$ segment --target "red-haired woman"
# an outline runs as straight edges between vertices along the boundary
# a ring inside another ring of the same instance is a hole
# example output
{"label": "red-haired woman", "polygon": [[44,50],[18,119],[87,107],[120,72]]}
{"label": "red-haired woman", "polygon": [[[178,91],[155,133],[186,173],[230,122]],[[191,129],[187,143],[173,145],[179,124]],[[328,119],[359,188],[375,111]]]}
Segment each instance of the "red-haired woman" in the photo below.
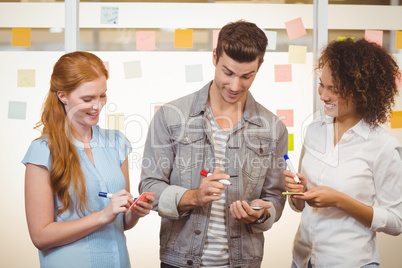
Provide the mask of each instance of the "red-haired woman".
{"label": "red-haired woman", "polygon": [[[130,267],[124,231],[133,227],[139,218],[149,214],[154,198],[149,195],[148,202],[140,202],[132,209],[128,209],[133,202],[133,197],[130,193],[128,162],[127,158],[132,149],[128,140],[120,131],[104,130],[97,125],[100,113],[107,100],[106,96],[108,73],[101,59],[89,52],[73,52],[63,55],[55,64],[51,78],[49,91],[43,107],[41,120],[37,127],[43,126],[41,136],[32,142],[22,162],[26,165],[25,188],[26,216],[30,235],[34,244],[39,250],[41,267]],[[100,191],[114,193],[110,199],[98,197]]]}

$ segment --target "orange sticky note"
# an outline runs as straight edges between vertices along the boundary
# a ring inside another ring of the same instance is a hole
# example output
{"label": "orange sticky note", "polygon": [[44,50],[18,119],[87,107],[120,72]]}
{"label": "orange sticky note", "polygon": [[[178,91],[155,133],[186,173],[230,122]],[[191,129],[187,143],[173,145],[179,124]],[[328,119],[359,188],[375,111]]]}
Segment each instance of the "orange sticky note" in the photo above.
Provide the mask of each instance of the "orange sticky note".
{"label": "orange sticky note", "polygon": [[192,48],[193,46],[193,30],[191,29],[177,29],[175,30],[175,34],[174,47],[177,48]]}
{"label": "orange sticky note", "polygon": [[155,50],[155,31],[137,31],[136,34],[136,49],[139,50]]}
{"label": "orange sticky note", "polygon": [[376,43],[381,46],[383,45],[383,31],[373,30],[365,30],[365,38],[367,41]]}
{"label": "orange sticky note", "polygon": [[402,49],[402,31],[396,31],[396,35],[395,46],[396,49]]}
{"label": "orange sticky note", "polygon": [[274,68],[275,78],[275,82],[292,82],[292,68],[291,64],[285,64],[281,65],[275,65]]}
{"label": "orange sticky note", "polygon": [[218,38],[220,30],[213,30],[213,48],[214,50],[217,46]]}
{"label": "orange sticky note", "polygon": [[285,23],[287,33],[290,40],[300,37],[307,34],[301,18],[300,16],[299,18],[286,22]]}
{"label": "orange sticky note", "polygon": [[12,46],[15,47],[30,47],[31,45],[31,28],[12,28]]}
{"label": "orange sticky note", "polygon": [[294,126],[294,122],[293,118],[294,118],[293,114],[294,114],[293,110],[277,110],[276,114],[279,119],[288,127],[290,127]]}
{"label": "orange sticky note", "polygon": [[391,128],[402,128],[402,111],[393,111],[390,116]]}

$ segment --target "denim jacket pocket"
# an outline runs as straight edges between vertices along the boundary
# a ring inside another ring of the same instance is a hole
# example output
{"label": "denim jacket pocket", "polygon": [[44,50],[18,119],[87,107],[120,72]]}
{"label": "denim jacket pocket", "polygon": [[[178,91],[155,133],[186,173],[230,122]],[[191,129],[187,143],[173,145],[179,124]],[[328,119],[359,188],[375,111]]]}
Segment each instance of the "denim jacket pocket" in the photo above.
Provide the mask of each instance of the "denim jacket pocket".
{"label": "denim jacket pocket", "polygon": [[174,163],[171,178],[171,184],[179,185],[188,189],[198,187],[199,182],[192,186],[192,173],[195,172],[199,173],[201,164],[204,160],[204,151],[205,141],[204,143],[205,137],[203,129],[190,126],[176,126],[171,128],[172,137],[174,141],[175,152]]}
{"label": "denim jacket pocket", "polygon": [[275,154],[275,150],[278,142],[277,140],[254,135],[251,135],[246,138],[245,147],[245,154],[246,158],[244,162],[243,171],[249,178],[253,180],[257,180],[264,176],[267,170],[270,166],[272,159]]}

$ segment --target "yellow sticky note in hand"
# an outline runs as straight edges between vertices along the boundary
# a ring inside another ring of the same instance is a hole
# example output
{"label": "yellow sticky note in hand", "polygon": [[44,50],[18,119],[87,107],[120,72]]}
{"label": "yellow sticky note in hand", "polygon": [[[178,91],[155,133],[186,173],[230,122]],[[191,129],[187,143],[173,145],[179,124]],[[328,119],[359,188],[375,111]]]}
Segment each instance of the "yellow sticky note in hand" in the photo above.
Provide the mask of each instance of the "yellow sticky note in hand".
{"label": "yellow sticky note in hand", "polygon": [[12,46],[15,47],[30,47],[31,45],[31,28],[12,28]]}
{"label": "yellow sticky note in hand", "polygon": [[192,48],[193,46],[193,30],[191,29],[177,29],[175,30],[175,34],[174,47],[177,48]]}

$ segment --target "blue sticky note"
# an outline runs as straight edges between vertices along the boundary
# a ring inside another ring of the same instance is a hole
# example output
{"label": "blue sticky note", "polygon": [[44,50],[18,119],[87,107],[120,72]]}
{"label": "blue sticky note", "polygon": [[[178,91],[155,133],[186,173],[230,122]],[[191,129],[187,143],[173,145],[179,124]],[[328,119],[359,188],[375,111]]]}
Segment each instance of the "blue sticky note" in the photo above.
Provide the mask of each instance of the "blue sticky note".
{"label": "blue sticky note", "polygon": [[268,31],[264,30],[265,35],[267,36],[268,42],[267,50],[276,50],[277,38],[277,32],[275,31]]}
{"label": "blue sticky note", "polygon": [[187,83],[192,82],[202,82],[203,80],[203,74],[202,65],[200,64],[196,64],[194,65],[186,65],[185,67],[186,81]]}
{"label": "blue sticky note", "polygon": [[21,119],[25,120],[26,118],[26,109],[27,103],[25,102],[21,102],[9,101],[8,118],[11,119]]}

